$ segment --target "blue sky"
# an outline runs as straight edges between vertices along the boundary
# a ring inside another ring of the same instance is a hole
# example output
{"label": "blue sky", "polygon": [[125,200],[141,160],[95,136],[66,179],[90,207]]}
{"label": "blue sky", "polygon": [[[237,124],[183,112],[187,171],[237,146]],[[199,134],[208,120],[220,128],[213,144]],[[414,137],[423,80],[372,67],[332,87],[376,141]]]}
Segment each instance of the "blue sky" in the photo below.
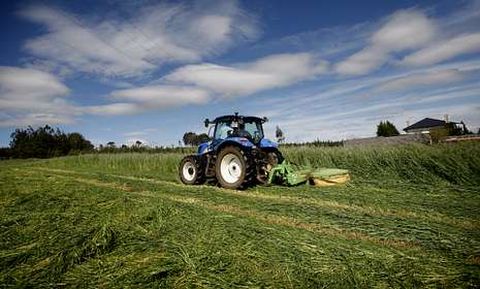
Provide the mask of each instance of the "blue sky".
{"label": "blue sky", "polygon": [[152,145],[176,145],[186,131],[204,132],[203,119],[238,111],[243,114],[266,116],[271,120],[266,124],[267,136],[273,136],[276,125],[281,127],[289,141],[333,140],[373,136],[380,120],[390,120],[400,129],[426,117],[443,119],[446,113],[452,121],[464,121],[471,130],[477,131],[480,125],[480,1],[182,1],[69,1],[46,1],[2,1],[0,9],[0,146],[8,146],[10,134],[16,127],[54,125],[68,131],[79,131],[96,144],[114,141],[118,144],[129,143],[139,140]]}

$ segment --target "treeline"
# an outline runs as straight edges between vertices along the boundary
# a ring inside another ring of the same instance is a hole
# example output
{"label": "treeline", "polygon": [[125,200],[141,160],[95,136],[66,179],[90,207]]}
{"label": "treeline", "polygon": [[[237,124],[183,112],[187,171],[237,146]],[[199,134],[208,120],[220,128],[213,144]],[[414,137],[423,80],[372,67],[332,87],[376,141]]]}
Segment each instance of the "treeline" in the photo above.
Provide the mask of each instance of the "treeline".
{"label": "treeline", "polygon": [[342,146],[344,145],[344,141],[327,141],[315,140],[317,141],[309,142],[290,143],[286,143],[279,145],[282,147],[297,147],[301,146],[314,147],[335,147]]}
{"label": "treeline", "polygon": [[135,153],[133,152],[142,153],[193,153],[196,149],[193,147],[186,147],[164,146],[157,146],[153,147],[140,145],[136,145],[128,146],[124,144],[120,146],[116,146],[114,143],[110,142],[106,145],[101,145],[92,152],[101,153]]}
{"label": "treeline", "polygon": [[30,126],[25,129],[16,129],[11,135],[10,147],[0,149],[0,158],[48,158],[93,151],[94,146],[79,133],[75,132],[71,133],[65,133],[59,129],[55,129],[47,125],[35,129]]}

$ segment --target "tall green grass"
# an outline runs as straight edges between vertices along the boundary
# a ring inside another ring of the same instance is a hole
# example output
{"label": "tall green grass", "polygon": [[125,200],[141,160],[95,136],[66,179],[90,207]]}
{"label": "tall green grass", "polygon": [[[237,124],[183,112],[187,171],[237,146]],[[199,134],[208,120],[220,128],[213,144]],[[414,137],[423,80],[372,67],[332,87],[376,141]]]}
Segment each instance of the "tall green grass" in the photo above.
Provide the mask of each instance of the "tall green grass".
{"label": "tall green grass", "polygon": [[148,153],[121,153],[117,154],[90,154],[64,157],[60,158],[45,160],[36,163],[36,165],[42,166],[46,165],[62,169],[71,169],[87,171],[101,172],[132,175],[133,176],[155,177],[160,179],[173,181],[177,179],[178,166],[183,154],[175,153],[147,154]]}
{"label": "tall green grass", "polygon": [[[480,185],[480,145],[476,143],[462,143],[460,144],[445,144],[429,146],[425,145],[414,145],[346,148],[342,147],[287,147],[281,149],[287,160],[297,164],[315,167],[324,167],[341,168],[350,170],[354,181],[397,181],[428,184],[435,183],[447,183],[457,185]],[[152,177],[167,180],[177,180],[178,163],[184,155],[178,153],[158,154],[124,153],[126,154],[101,154],[72,156],[48,160],[38,163],[65,169],[73,169],[91,171],[117,173],[126,173],[130,175]]]}
{"label": "tall green grass", "polygon": [[284,150],[285,159],[295,163],[317,167],[332,167],[349,169],[354,178],[364,181],[381,181],[396,180],[414,183],[425,183],[429,184],[441,182],[445,182],[457,185],[463,184],[468,185],[480,185],[480,143],[472,143],[429,145],[408,145],[373,147],[360,147],[346,148],[342,147],[326,148],[301,147]]}

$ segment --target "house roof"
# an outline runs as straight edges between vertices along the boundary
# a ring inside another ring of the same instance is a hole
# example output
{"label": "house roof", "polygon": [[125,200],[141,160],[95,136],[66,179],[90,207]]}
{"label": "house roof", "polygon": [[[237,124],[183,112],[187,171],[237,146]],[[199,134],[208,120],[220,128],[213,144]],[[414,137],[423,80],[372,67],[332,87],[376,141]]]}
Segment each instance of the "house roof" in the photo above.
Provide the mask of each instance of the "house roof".
{"label": "house roof", "polygon": [[435,127],[443,126],[447,123],[445,121],[436,119],[429,118],[425,118],[420,121],[413,124],[403,129],[405,131],[416,129],[428,128]]}

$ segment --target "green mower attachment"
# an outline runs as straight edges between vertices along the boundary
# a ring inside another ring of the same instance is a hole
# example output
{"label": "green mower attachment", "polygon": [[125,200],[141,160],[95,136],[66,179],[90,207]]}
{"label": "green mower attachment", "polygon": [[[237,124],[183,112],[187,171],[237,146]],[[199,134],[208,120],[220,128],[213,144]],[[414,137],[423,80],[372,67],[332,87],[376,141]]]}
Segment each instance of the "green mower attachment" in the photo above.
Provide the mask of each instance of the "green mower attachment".
{"label": "green mower attachment", "polygon": [[323,168],[315,169],[291,164],[285,161],[277,165],[270,170],[267,184],[275,184],[289,186],[294,186],[307,183],[317,186],[327,186],[346,183],[350,180],[349,171],[343,169]]}

